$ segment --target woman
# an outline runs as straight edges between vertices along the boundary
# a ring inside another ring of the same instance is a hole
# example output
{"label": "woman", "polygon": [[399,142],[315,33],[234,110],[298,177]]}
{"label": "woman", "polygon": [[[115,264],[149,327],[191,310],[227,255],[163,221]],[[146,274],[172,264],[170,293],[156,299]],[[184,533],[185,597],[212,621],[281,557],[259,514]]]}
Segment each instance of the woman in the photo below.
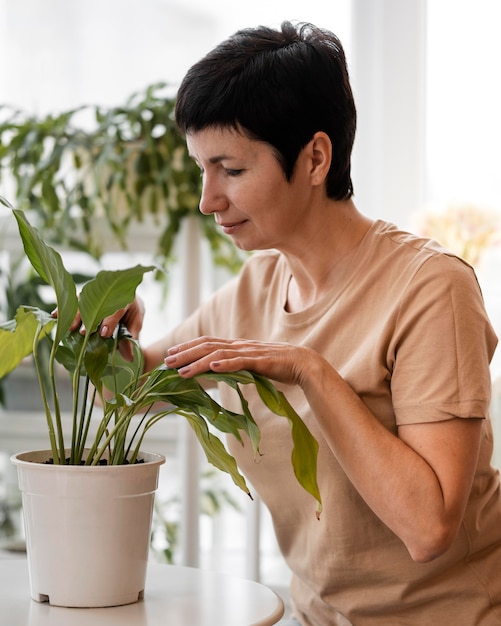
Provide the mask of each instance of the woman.
{"label": "woman", "polygon": [[[225,372],[248,369],[275,380],[319,441],[319,485],[324,507],[320,522],[315,517],[313,500],[296,484],[290,465],[291,438],[286,421],[265,412],[251,391],[245,390],[262,431],[262,458],[256,464],[250,445],[229,444],[241,467],[271,512],[280,548],[292,572],[291,595],[296,623],[303,626],[423,624],[465,626],[493,626],[501,623],[501,505],[498,472],[491,468],[492,433],[488,416],[490,393],[489,363],[497,341],[486,314],[472,267],[434,243],[403,232],[389,222],[368,220],[354,205],[350,161],[357,119],[342,46],[333,34],[309,25],[283,24],[280,31],[263,27],[239,31],[190,68],[178,92],[176,120],[202,173],[201,212],[210,214],[240,249],[255,251],[239,275],[171,333],[144,350],[147,369],[164,361],[186,378],[207,370]],[[137,302],[124,314],[130,330],[138,334],[143,318]],[[102,334],[110,334],[123,311],[103,322]],[[223,390],[222,401],[229,408],[238,408],[234,398]]]}

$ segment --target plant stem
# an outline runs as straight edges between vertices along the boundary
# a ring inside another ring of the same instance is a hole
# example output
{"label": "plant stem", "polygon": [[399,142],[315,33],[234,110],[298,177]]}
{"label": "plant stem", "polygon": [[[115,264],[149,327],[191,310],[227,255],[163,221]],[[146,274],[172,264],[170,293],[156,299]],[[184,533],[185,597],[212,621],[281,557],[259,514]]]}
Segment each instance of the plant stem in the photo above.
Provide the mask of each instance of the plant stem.
{"label": "plant stem", "polygon": [[[54,430],[54,423],[48,402],[42,375],[42,367],[39,359],[38,348],[42,327],[39,323],[38,328],[33,340],[33,356],[44,408],[48,429],[49,438],[53,457],[54,464],[60,464],[61,462]],[[64,461],[64,441],[63,443],[63,463]]]}
{"label": "plant stem", "polygon": [[49,360],[49,368],[54,406],[54,411],[56,424],[56,428],[59,448],[59,455],[61,464],[65,462],[65,445],[59,398],[57,391],[55,369],[55,352],[58,346],[53,342],[51,349]]}
{"label": "plant stem", "polygon": [[[88,404],[88,410],[82,435],[81,434],[80,443],[79,453],[80,461],[83,457],[83,455],[90,425],[91,420],[96,396],[97,392],[96,388],[94,387],[92,394],[91,400]],[[84,403],[82,407],[82,411],[84,411],[87,403]]]}
{"label": "plant stem", "polygon": [[89,334],[85,334],[80,351],[77,356],[75,367],[72,377],[73,402],[72,403],[72,438],[71,455],[72,457],[71,464],[76,464],[75,451],[82,449],[82,443],[80,438],[81,432],[77,423],[77,419],[79,403],[80,383],[80,374],[84,357],[85,351],[89,338]]}

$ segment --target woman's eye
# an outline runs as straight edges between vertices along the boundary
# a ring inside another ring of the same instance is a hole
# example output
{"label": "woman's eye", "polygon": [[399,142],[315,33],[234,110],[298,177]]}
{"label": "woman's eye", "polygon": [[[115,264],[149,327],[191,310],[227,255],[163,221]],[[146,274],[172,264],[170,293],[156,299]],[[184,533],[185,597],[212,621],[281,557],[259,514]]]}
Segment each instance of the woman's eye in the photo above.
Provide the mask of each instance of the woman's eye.
{"label": "woman's eye", "polygon": [[227,175],[233,177],[237,176],[241,174],[243,170],[239,169],[226,169],[226,171]]}

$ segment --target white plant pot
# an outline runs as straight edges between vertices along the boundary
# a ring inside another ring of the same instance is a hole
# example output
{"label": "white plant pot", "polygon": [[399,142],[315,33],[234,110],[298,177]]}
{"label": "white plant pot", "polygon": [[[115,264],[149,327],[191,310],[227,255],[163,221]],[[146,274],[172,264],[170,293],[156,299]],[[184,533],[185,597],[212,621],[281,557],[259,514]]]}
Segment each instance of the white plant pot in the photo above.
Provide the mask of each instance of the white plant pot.
{"label": "white plant pot", "polygon": [[165,462],[165,457],[159,454],[141,453],[144,463],[112,466],[83,466],[51,465],[44,462],[52,456],[50,451],[36,451],[17,454],[10,458],[17,470],[22,497],[31,591],[31,596],[35,601],[68,607],[102,607],[134,603],[143,597],[145,585],[153,505],[160,465]]}

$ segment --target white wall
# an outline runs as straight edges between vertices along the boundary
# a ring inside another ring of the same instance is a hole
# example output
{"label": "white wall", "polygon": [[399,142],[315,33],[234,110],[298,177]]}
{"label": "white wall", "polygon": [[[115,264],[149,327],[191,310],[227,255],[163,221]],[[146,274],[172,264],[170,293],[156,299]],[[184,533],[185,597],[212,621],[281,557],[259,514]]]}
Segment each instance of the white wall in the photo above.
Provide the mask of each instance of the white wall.
{"label": "white wall", "polygon": [[424,169],[425,135],[425,98],[426,70],[425,66],[426,42],[426,0],[403,1],[398,0],[352,0],[353,87],[358,111],[358,130],[354,148],[353,173],[356,204],[362,212],[375,218],[385,218],[403,227],[407,225],[409,214],[417,210],[423,204],[425,192]]}
{"label": "white wall", "polygon": [[338,0],[333,7],[321,2],[313,2],[308,5],[298,0],[257,0],[236,5],[228,0],[218,0],[208,3],[203,0],[23,0],[0,0],[0,100],[41,112],[67,108],[84,103],[119,104],[132,92],[156,81],[166,81],[176,86],[189,67],[219,41],[239,28],[261,24],[277,25],[284,19],[309,20],[333,29],[346,38],[349,32],[350,0]]}
{"label": "white wall", "polygon": [[469,201],[501,210],[500,172],[501,168],[501,42],[499,31],[501,20],[501,3],[497,0],[433,0],[428,3],[427,64],[427,116],[428,120],[426,160],[427,172],[427,196],[432,203],[446,203],[454,200]]}

